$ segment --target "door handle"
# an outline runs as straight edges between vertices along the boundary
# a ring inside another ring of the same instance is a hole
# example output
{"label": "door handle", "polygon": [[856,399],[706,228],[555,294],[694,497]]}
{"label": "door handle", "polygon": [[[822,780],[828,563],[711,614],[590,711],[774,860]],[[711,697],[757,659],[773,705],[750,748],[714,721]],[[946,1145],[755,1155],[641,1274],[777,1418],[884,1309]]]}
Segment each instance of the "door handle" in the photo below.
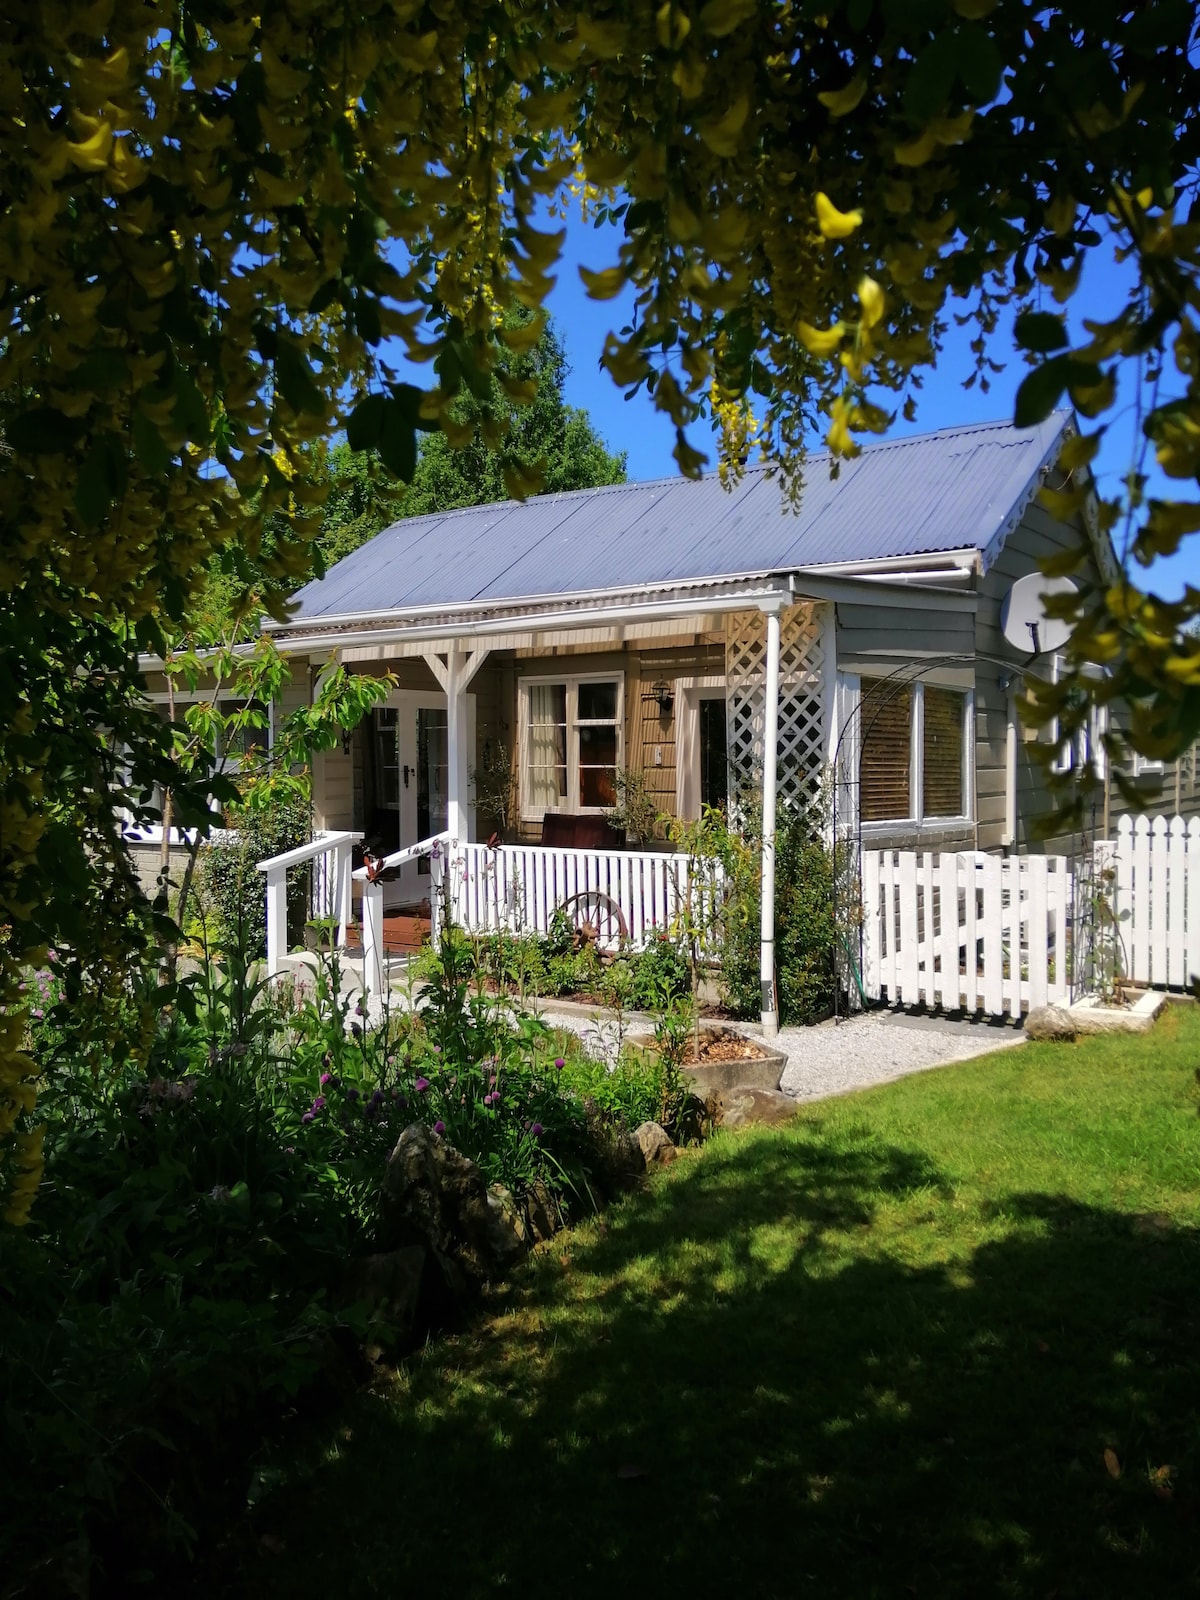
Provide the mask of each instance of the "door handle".
{"label": "door handle", "polygon": [[403,783],[405,788],[409,788],[410,776],[410,766],[407,764],[403,764]]}

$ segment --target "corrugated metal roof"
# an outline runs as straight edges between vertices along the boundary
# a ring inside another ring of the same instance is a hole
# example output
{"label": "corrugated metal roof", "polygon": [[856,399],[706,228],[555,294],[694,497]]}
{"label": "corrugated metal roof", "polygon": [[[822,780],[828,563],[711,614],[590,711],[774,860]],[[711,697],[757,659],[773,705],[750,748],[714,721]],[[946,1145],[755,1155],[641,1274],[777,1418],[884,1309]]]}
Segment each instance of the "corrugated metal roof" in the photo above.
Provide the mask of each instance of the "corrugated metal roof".
{"label": "corrugated metal roof", "polygon": [[762,467],[749,467],[740,483],[726,491],[715,475],[694,482],[680,477],[542,496],[399,520],[299,592],[293,623],[347,615],[403,614],[411,608],[572,595],[793,570],[808,567],[987,546],[1031,484],[1065,426],[1069,413],[1057,412],[1036,428],[1021,431],[1002,423],[967,426],[868,446],[831,481],[826,454],[810,457],[798,510],[786,505],[778,482]]}

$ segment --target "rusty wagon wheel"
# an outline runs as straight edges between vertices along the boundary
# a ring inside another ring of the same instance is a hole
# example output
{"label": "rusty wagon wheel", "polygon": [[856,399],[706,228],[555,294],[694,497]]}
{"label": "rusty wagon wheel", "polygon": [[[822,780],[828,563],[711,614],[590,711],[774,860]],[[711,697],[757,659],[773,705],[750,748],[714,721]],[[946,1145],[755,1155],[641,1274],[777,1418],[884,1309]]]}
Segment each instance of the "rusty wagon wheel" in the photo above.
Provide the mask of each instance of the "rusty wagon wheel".
{"label": "rusty wagon wheel", "polygon": [[599,890],[589,890],[579,892],[565,900],[559,908],[565,913],[575,930],[577,944],[592,943],[603,949],[615,949],[628,939],[628,927],[619,904],[607,894]]}

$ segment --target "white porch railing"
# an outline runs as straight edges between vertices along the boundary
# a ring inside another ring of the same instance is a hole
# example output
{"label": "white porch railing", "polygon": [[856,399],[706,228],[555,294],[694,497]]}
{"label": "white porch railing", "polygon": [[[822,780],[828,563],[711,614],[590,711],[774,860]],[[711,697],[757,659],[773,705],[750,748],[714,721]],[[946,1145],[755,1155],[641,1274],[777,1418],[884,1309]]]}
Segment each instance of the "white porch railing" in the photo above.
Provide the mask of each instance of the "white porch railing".
{"label": "white porch railing", "polygon": [[621,946],[640,951],[653,933],[675,925],[689,893],[694,889],[696,922],[705,925],[709,899],[719,899],[724,891],[724,874],[718,862],[705,865],[694,884],[687,856],[668,853],[536,846],[467,844],[452,851],[451,901],[455,921],[470,932],[548,933],[556,912],[563,911],[576,926],[588,926],[598,947],[611,951]]}
{"label": "white porch railing", "polygon": [[655,930],[667,930],[678,921],[686,896],[696,895],[692,908],[698,923],[706,922],[710,900],[724,895],[724,872],[715,862],[694,876],[685,855],[535,846],[462,844],[444,832],[372,863],[373,878],[365,867],[352,874],[362,885],[363,987],[371,992],[381,992],[386,982],[383,919],[383,886],[376,876],[422,857],[430,857],[431,937],[438,936],[443,903],[448,901],[451,919],[468,933],[549,933],[556,912],[562,911],[576,927],[586,927],[600,949],[642,949]]}
{"label": "white porch railing", "polygon": [[943,853],[886,850],[863,852],[861,870],[863,898],[863,984],[869,999],[886,995],[892,1003],[919,1004],[1018,1017],[1023,1009],[1070,999],[1070,936],[1074,885],[1070,860],[1065,857],[1030,856],[1005,858],[973,852]]}
{"label": "white porch railing", "polygon": [[268,976],[278,975],[287,949],[287,872],[291,868],[311,861],[310,916],[317,921],[337,921],[336,941],[339,946],[345,945],[348,925],[351,919],[351,871],[353,846],[363,838],[359,831],[320,832],[308,843],[258,863],[256,869],[266,877],[266,931]]}
{"label": "white porch railing", "polygon": [[1108,895],[1117,918],[1116,933],[1120,941],[1122,975],[1140,985],[1176,988],[1186,987],[1200,970],[1200,818],[1121,816],[1115,840],[1096,845],[1097,871],[1112,870],[1111,883],[1097,887]]}
{"label": "white porch railing", "polygon": [[447,857],[453,843],[447,831],[401,849],[379,860],[372,860],[370,871],[366,866],[353,872],[353,879],[362,884],[362,912],[363,988],[370,994],[379,994],[386,988],[386,956],[384,946],[384,929],[383,884],[379,879],[380,874],[427,856],[431,863],[430,897],[431,917],[431,935],[435,940],[438,936],[443,873]]}

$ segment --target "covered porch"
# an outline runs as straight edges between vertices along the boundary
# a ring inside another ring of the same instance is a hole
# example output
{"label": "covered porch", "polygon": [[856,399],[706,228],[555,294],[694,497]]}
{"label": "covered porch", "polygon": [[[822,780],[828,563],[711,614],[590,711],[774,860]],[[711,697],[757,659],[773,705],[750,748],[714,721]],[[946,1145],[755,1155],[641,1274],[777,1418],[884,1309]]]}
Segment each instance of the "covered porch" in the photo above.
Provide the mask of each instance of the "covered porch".
{"label": "covered porch", "polygon": [[[682,895],[695,893],[684,858],[655,838],[634,839],[608,829],[604,816],[619,801],[617,774],[637,776],[652,811],[695,818],[704,804],[728,805],[749,788],[761,793],[764,823],[762,961],[764,1027],[776,1027],[772,918],[774,813],[779,793],[800,795],[830,759],[835,675],[831,595],[800,591],[792,575],[681,585],[677,590],[563,599],[399,617],[336,616],[277,630],[279,647],[321,672],[339,663],[351,671],[390,674],[394,685],[374,715],[314,763],[315,852],[329,839],[331,851],[352,852],[352,866],[322,875],[342,885],[336,919],[344,942],[362,949],[366,988],[385,982],[387,959],[447,912],[469,932],[545,933],[560,912],[604,949],[633,948],[676,922]],[[714,879],[701,892],[721,893]]]}

